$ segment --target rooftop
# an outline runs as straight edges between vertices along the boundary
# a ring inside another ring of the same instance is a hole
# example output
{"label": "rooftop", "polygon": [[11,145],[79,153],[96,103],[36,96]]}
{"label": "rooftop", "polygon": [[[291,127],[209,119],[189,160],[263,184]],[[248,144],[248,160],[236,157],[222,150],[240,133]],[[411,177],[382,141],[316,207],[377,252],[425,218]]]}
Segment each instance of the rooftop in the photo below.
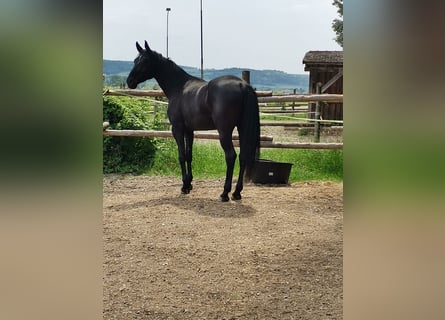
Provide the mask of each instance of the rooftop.
{"label": "rooftop", "polygon": [[303,59],[303,64],[326,64],[343,65],[343,51],[308,51],[305,55]]}

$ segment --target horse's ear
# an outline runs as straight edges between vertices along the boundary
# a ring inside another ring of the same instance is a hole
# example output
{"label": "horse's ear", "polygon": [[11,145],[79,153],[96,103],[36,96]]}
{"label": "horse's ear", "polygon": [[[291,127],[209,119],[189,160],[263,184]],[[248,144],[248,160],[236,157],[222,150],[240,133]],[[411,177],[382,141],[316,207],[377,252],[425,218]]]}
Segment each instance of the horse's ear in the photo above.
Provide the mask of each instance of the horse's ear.
{"label": "horse's ear", "polygon": [[140,43],[136,42],[136,47],[138,51],[138,52],[142,54],[143,52],[143,48],[138,44]]}
{"label": "horse's ear", "polygon": [[147,52],[151,52],[151,50],[146,40],[145,41],[145,48]]}

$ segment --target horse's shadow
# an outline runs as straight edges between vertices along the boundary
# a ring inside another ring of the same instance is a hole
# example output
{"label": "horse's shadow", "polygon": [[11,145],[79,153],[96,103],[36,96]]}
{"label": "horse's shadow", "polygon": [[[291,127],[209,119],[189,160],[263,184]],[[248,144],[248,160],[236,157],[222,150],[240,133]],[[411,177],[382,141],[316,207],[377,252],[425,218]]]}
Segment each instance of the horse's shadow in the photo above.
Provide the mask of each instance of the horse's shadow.
{"label": "horse's shadow", "polygon": [[167,196],[159,198],[140,201],[136,202],[119,204],[107,208],[116,211],[121,211],[145,208],[151,212],[157,210],[161,211],[165,209],[165,206],[171,206],[175,207],[179,210],[191,211],[198,215],[216,218],[246,218],[254,215],[257,211],[252,206],[243,204],[242,200],[238,201],[223,202],[207,198],[191,197],[188,195],[180,195],[176,196]]}

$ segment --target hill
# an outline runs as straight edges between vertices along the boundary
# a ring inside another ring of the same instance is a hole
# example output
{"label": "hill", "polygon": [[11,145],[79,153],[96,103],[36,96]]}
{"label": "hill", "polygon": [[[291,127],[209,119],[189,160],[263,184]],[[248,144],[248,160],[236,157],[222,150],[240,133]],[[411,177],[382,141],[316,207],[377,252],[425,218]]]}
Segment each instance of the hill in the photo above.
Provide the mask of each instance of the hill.
{"label": "hill", "polygon": [[[234,75],[240,77],[243,70],[248,70],[252,73],[250,77],[252,86],[259,90],[290,91],[295,89],[299,92],[308,92],[308,74],[289,74],[282,71],[272,70],[260,70],[236,68],[226,68],[224,69],[204,69],[204,79],[208,81],[217,77],[225,75]],[[103,73],[105,77],[105,84],[111,86],[118,86],[125,81],[128,74],[133,66],[133,61],[128,61],[103,60]],[[200,69],[192,67],[181,66],[186,72],[194,76],[200,77]],[[139,85],[139,87],[146,87],[153,88],[157,85],[155,80],[150,80]]]}

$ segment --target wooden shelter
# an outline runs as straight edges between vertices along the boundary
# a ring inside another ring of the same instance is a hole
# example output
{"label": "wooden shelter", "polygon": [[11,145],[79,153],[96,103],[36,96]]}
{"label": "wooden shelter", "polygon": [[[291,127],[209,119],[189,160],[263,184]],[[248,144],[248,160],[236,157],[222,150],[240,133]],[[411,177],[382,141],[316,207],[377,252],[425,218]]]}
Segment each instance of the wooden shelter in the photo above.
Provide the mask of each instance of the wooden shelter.
{"label": "wooden shelter", "polygon": [[[303,64],[305,64],[305,71],[309,71],[309,93],[312,94],[318,93],[343,94],[343,51],[308,51],[303,58]],[[343,103],[321,103],[320,117],[325,120],[343,120]],[[309,103],[309,118],[315,118],[315,103]],[[317,83],[321,83],[320,91],[317,93]]]}

